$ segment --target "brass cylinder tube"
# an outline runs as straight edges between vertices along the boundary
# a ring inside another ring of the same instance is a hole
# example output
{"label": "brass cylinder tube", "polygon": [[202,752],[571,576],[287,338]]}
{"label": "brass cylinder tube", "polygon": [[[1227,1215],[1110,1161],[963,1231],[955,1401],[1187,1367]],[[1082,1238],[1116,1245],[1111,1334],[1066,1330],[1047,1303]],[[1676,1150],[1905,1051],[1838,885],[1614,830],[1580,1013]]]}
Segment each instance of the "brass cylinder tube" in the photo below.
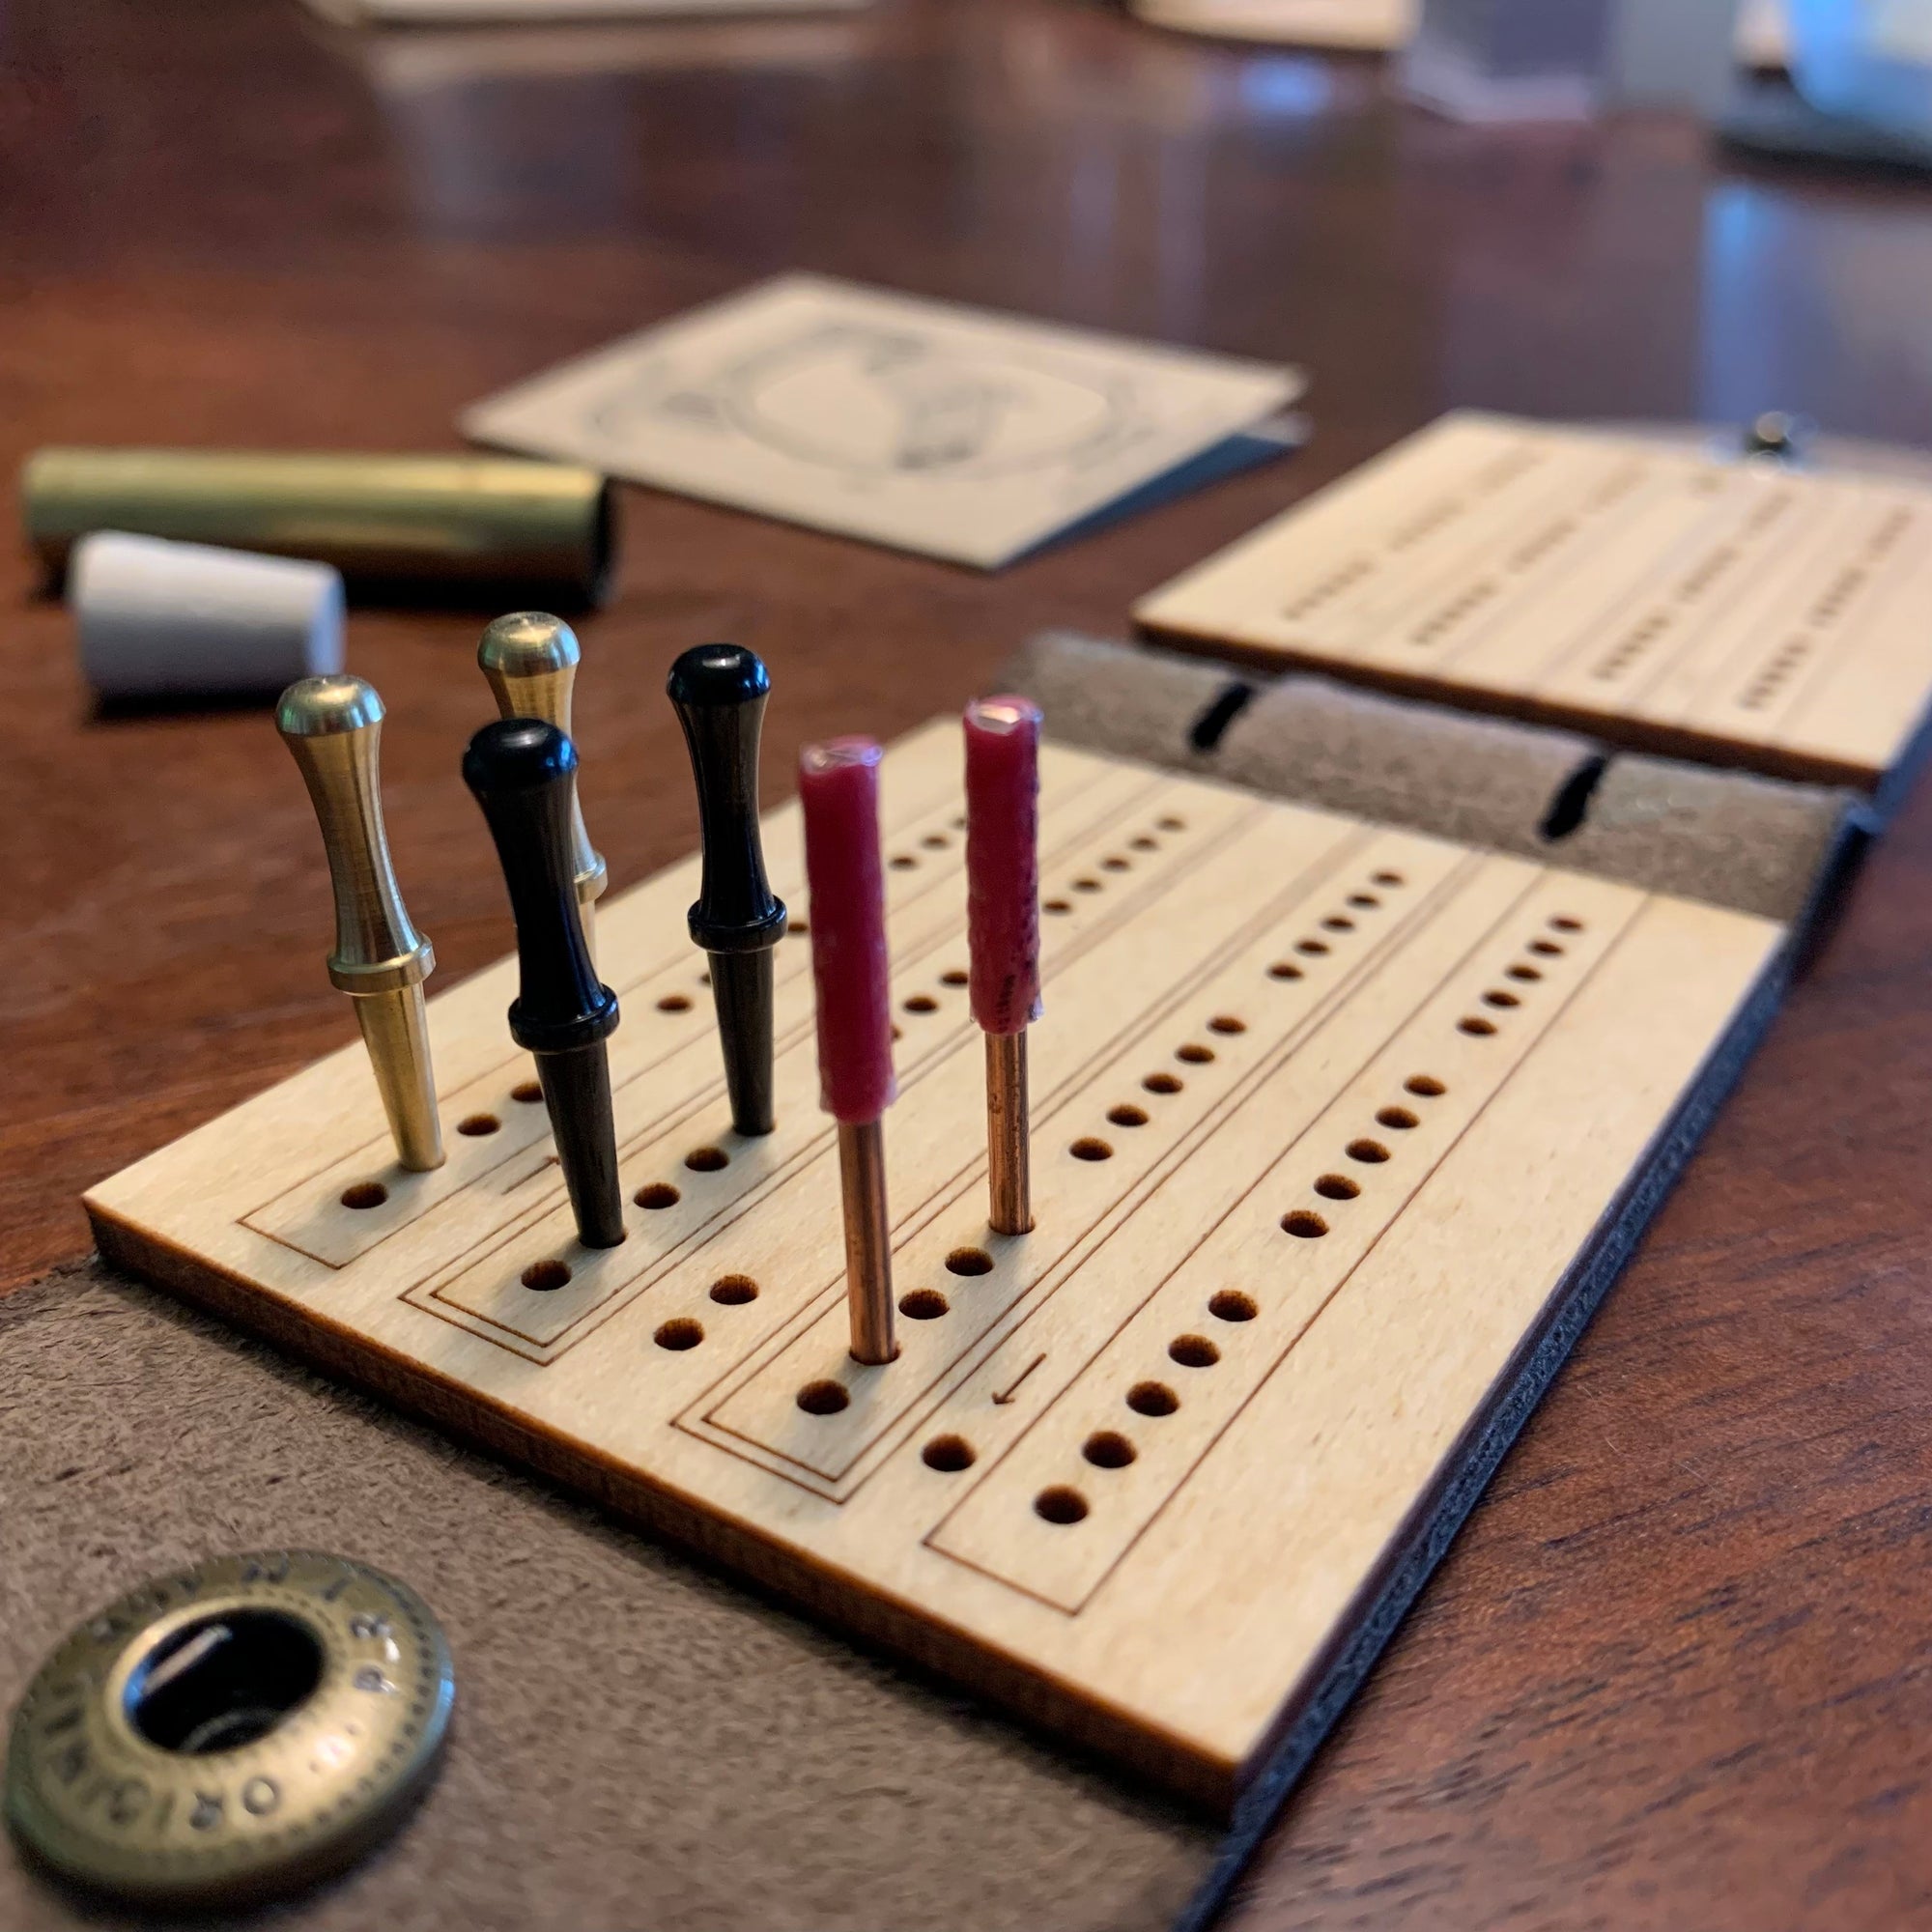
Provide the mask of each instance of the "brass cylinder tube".
{"label": "brass cylinder tube", "polygon": [[355,581],[535,586],[588,603],[600,602],[609,584],[614,551],[612,493],[607,479],[586,469],[522,459],[463,455],[413,456],[49,446],[34,453],[23,467],[19,486],[26,538],[54,576],[64,572],[72,543],[93,530],[109,529],[312,559],[332,564]]}

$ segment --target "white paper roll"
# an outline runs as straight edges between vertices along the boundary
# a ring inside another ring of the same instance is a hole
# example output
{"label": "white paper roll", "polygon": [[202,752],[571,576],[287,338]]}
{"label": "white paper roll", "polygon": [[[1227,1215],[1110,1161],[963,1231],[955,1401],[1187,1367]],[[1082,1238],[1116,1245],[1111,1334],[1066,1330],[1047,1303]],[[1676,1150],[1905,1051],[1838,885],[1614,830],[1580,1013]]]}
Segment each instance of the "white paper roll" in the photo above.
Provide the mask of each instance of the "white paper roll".
{"label": "white paper roll", "polygon": [[70,571],[70,600],[76,617],[81,666],[90,686],[102,697],[193,696],[276,691],[298,678],[340,671],[344,662],[344,595],[341,575],[331,566],[105,530],[89,535],[75,546]]}

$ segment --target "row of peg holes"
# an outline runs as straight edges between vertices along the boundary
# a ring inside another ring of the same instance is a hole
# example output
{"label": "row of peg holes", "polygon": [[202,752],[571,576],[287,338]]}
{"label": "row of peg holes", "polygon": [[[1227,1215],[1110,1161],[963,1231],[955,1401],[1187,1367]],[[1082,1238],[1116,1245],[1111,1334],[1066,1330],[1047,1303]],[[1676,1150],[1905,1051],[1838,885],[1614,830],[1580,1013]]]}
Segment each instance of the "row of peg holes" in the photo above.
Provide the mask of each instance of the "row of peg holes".
{"label": "row of peg holes", "polygon": [[[1071,1525],[1091,1514],[1087,1496],[1068,1484],[1054,1484],[1037,1492],[1035,1513],[1053,1524]],[[1135,1444],[1118,1430],[1100,1430],[1089,1435],[1081,1451],[1088,1463],[1102,1469],[1123,1468],[1138,1459]],[[1174,1414],[1181,1405],[1178,1392],[1165,1382],[1145,1379],[1129,1388],[1125,1405],[1136,1413],[1153,1418]],[[1185,1368],[1208,1368],[1220,1359],[1219,1347],[1206,1336],[1183,1333],[1169,1344],[1169,1357]],[[1526,951],[1538,960],[1563,956],[1564,942],[1548,934],[1575,935],[1584,930],[1583,923],[1566,914],[1548,920],[1546,932],[1529,941]],[[1259,1310],[1253,1298],[1236,1291],[1222,1291],[1208,1301],[1209,1312],[1224,1321],[1253,1320]],[[1292,1210],[1282,1218],[1282,1230],[1298,1238],[1321,1238],[1330,1231],[1322,1214],[1306,1208]],[[1350,1141],[1344,1151],[1351,1162],[1373,1169],[1393,1157],[1388,1144],[1363,1135]],[[1360,1181],[1341,1172],[1319,1177],[1314,1191],[1327,1202],[1357,1200],[1362,1192]],[[943,1436],[926,1445],[925,1461],[935,1468],[959,1468],[971,1463],[954,1460],[958,1450],[968,1448],[958,1437]],[[1390,1132],[1406,1132],[1420,1125],[1420,1116],[1406,1105],[1391,1104],[1377,1110],[1376,1123]],[[1434,1074],[1416,1073],[1405,1081],[1405,1093],[1425,1100],[1440,1098],[1448,1090]],[[1507,967],[1504,977],[1525,986],[1542,980],[1546,968],[1525,958]],[[1520,995],[1493,987],[1482,997],[1491,1009],[1505,1011],[1520,1005]],[[1495,1034],[1495,1024],[1478,1015],[1459,1022],[1460,1030],[1476,1037]],[[1180,1082],[1173,1076],[1156,1074],[1143,1084],[1154,1092],[1179,1092]],[[1126,1107],[1109,1113],[1116,1123],[1140,1124],[1146,1118],[1141,1109]],[[1072,1151],[1083,1158],[1105,1158],[1106,1152],[1086,1152],[1078,1142]],[[1378,874],[1377,883],[1400,884],[1399,877]],[[1276,977],[1299,977],[1298,968],[1286,973],[1273,969]]]}
{"label": "row of peg holes", "polygon": [[[1089,1135],[1075,1139],[1068,1151],[1077,1159],[1095,1163],[1113,1157],[1114,1147],[1102,1137]],[[1148,1124],[1149,1112],[1137,1104],[1122,1102],[1110,1109],[1106,1117],[1111,1125],[1132,1129]],[[1165,1097],[1183,1091],[1181,1076],[1159,1069],[1142,1079],[1143,1090]],[[1215,1050],[1202,1041],[1189,1041],[1177,1048],[1175,1058],[1186,1065],[1200,1065],[1214,1062]],[[1208,1018],[1207,1030],[1224,1037],[1237,1036],[1247,1031],[1246,1022],[1236,1015],[1222,1013]],[[1346,913],[1332,913],[1320,921],[1321,927],[1334,934],[1355,931],[1357,922]],[[1357,911],[1378,910],[1384,903],[1377,895],[1362,890],[1350,895],[1346,903]],[[1300,980],[1304,969],[1289,960],[1278,960],[1267,969],[1270,977],[1280,980]],[[1325,955],[1331,949],[1330,942],[1312,936],[1297,942],[1295,950],[1308,956]],[[1375,873],[1370,882],[1386,890],[1398,889],[1406,882],[1401,874],[1385,869]]]}
{"label": "row of peg holes", "polygon": [[[1091,1509],[1082,1492],[1062,1483],[1042,1490],[1035,1498],[1034,1511],[1047,1522],[1065,1525],[1083,1520]],[[1100,1430],[1089,1435],[1081,1451],[1086,1462],[1100,1469],[1118,1469],[1137,1461],[1138,1451],[1131,1440],[1117,1430]],[[1173,1415],[1182,1405],[1178,1391],[1165,1381],[1148,1379],[1134,1383],[1123,1400],[1136,1414],[1155,1419]],[[1168,1357],[1182,1367],[1197,1370],[1212,1367],[1222,1358],[1219,1345],[1206,1335],[1190,1332],[1177,1336],[1168,1344]],[[1253,1321],[1261,1310],[1253,1297],[1238,1290],[1223,1290],[1208,1298],[1208,1312],[1222,1322],[1236,1323]],[[1309,1210],[1294,1210],[1284,1217],[1281,1226],[1291,1234],[1311,1238],[1328,1233],[1326,1221]],[[1316,1191],[1333,1200],[1354,1199],[1362,1192],[1358,1183],[1341,1175],[1326,1175],[1316,1182]],[[1389,1150],[1379,1142],[1357,1138],[1348,1146],[1348,1155],[1360,1162],[1376,1165],[1390,1158]],[[1390,1105],[1375,1116],[1385,1128],[1407,1129],[1419,1125],[1419,1118],[1407,1108]],[[1445,1085],[1430,1074],[1415,1074],[1405,1085],[1409,1094],[1434,1098],[1447,1092]]]}
{"label": "row of peg holes", "polygon": [[[1529,941],[1525,950],[1533,958],[1516,960],[1505,969],[1503,976],[1521,989],[1542,981],[1548,967],[1539,962],[1563,956],[1568,950],[1562,940],[1548,936],[1551,932],[1569,935],[1584,932],[1584,922],[1568,915],[1554,915],[1546,922],[1546,931]],[[1522,1006],[1523,992],[1494,985],[1481,994],[1481,1004],[1494,1013],[1507,1013]],[[1459,1032],[1474,1037],[1493,1037],[1498,1031],[1497,1021],[1488,1013],[1472,1013],[1457,1021]]]}
{"label": "row of peg holes", "polygon": [[[796,1396],[797,1406],[809,1414],[823,1416],[840,1412],[849,1406],[849,1391],[838,1381],[824,1378],[806,1383]],[[936,1320],[951,1312],[950,1296],[936,1288],[918,1288],[902,1295],[897,1304],[900,1313],[916,1321]],[[955,1277],[970,1279],[991,1274],[996,1263],[987,1251],[976,1246],[962,1246],[950,1251],[945,1260],[945,1268]],[[972,1459],[970,1449],[958,1467],[965,1467]]]}
{"label": "row of peg holes", "polygon": [[[1123,853],[1110,853],[1100,860],[1098,869],[1114,875],[1131,870],[1134,861]],[[1105,881],[1088,872],[1072,879],[1070,890],[1081,895],[1096,895],[1104,890]],[[1053,916],[1065,916],[1073,913],[1075,903],[1068,897],[1057,895],[1041,901],[1041,910]],[[1159,850],[1160,840],[1150,833],[1142,833],[1125,841],[1130,851],[1146,854]],[[1176,835],[1186,830],[1186,820],[1172,814],[1164,814],[1155,821],[1156,830]]]}
{"label": "row of peg holes", "polygon": [[[1083,1446],[1084,1459],[1098,1468],[1122,1468],[1138,1459],[1133,1441],[1118,1431],[1098,1431]],[[977,1452],[963,1436],[949,1433],[928,1440],[921,1454],[927,1466],[947,1473],[971,1467]],[[1048,1521],[1071,1524],[1090,1513],[1086,1497],[1067,1486],[1053,1486],[1036,1497],[1035,1510]],[[1149,1380],[1134,1384],[1124,1400],[1136,1413],[1155,1418],[1173,1414],[1181,1406],[1179,1394],[1166,1383]],[[1206,1335],[1187,1332],[1169,1343],[1169,1357],[1184,1368],[1205,1369],[1220,1361],[1220,1347]],[[1253,1321],[1260,1310],[1254,1299],[1240,1291],[1223,1290],[1208,1299],[1208,1312],[1219,1321],[1232,1323]],[[1076,1139],[1068,1150],[1075,1158],[1097,1162],[1113,1157],[1113,1146],[1095,1135]],[[1141,1105],[1123,1102],[1108,1110],[1107,1121],[1118,1127],[1134,1128],[1147,1124],[1151,1117]],[[1146,1092],[1164,1097],[1184,1091],[1181,1077],[1164,1069],[1148,1074],[1141,1084]],[[1188,1065],[1213,1063],[1215,1050],[1202,1041],[1188,1041],[1176,1050],[1176,1059]],[[1247,1032],[1246,1021],[1225,1012],[1209,1018],[1207,1030],[1227,1038]],[[1343,933],[1355,930],[1356,921],[1345,913],[1333,913],[1320,923],[1326,932]],[[1347,904],[1356,911],[1378,910],[1383,900],[1365,890],[1350,895]],[[1330,942],[1312,937],[1299,942],[1296,950],[1311,957],[1327,953]],[[1268,970],[1277,980],[1302,978],[1302,968],[1282,960]],[[1406,883],[1402,874],[1382,869],[1370,882],[1389,891]],[[1439,1083],[1419,1074],[1410,1091],[1436,1094],[1446,1091]],[[1415,1125],[1414,1117],[1408,1115],[1403,1124]]]}

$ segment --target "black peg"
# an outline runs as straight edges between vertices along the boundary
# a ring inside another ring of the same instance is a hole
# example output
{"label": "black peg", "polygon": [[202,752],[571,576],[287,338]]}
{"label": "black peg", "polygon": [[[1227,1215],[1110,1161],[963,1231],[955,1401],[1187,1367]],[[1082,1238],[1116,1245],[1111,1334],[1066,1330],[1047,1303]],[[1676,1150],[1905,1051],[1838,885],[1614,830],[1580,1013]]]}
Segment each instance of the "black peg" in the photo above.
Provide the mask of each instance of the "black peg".
{"label": "black peg", "polygon": [[691,937],[708,955],[734,1127],[745,1136],[767,1135],[775,1124],[773,1082],[773,950],[786,932],[787,909],[771,892],[764,867],[758,812],[758,743],[771,681],[758,656],[742,647],[715,642],[683,652],[671,668],[666,687],[685,734],[696,783],[702,837],[702,875],[699,897],[688,913]]}
{"label": "black peg", "polygon": [[501,865],[513,910],[519,949],[520,993],[507,1012],[512,1037],[535,1057],[560,1164],[582,1244],[595,1248],[614,1247],[625,1239],[606,1042],[619,1021],[616,996],[597,977],[584,941],[572,865],[571,834],[578,755],[569,739],[552,724],[513,718],[487,724],[472,737],[463,762],[463,778],[484,811]]}

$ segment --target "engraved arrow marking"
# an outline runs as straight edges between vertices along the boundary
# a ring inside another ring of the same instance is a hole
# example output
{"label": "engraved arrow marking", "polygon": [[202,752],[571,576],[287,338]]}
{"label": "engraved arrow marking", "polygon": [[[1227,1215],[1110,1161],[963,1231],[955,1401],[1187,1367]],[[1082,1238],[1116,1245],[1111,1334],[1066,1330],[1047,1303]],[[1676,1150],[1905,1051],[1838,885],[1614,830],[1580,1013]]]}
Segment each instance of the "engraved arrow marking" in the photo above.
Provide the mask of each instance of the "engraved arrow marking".
{"label": "engraved arrow marking", "polygon": [[1034,1359],[1006,1391],[994,1393],[992,1400],[995,1405],[1005,1405],[1013,1401],[1018,1387],[1048,1358],[1043,1352]]}

